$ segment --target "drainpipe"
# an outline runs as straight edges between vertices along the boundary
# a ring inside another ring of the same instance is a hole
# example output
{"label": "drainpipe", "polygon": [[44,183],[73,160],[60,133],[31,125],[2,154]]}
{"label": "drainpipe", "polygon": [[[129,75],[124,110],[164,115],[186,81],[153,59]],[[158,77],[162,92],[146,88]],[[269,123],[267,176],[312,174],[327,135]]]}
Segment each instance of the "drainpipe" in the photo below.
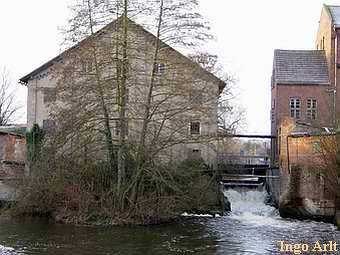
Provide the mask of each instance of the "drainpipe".
{"label": "drainpipe", "polygon": [[287,161],[288,169],[288,173],[291,174],[290,162],[290,158],[289,153],[290,155],[289,150],[289,138],[292,136],[288,135],[286,139],[286,143],[287,155]]}
{"label": "drainpipe", "polygon": [[333,105],[333,114],[334,126],[335,128],[337,124],[336,115],[336,104],[337,86],[337,57],[338,49],[337,51],[338,44],[337,39],[337,35],[335,27],[334,28],[335,32],[334,47],[334,58],[335,56],[334,63],[334,82]]}
{"label": "drainpipe", "polygon": [[35,99],[34,114],[34,123],[32,124],[36,124],[37,122],[37,114],[38,98],[38,81],[39,80],[35,79]]}
{"label": "drainpipe", "polygon": [[[338,190],[339,184],[340,186],[339,180],[340,168],[339,170],[340,154],[340,127],[338,127],[336,131],[336,162],[337,182],[337,186],[338,186],[336,190]],[[340,199],[339,194],[336,194],[335,201],[335,219],[339,230],[340,227]]]}

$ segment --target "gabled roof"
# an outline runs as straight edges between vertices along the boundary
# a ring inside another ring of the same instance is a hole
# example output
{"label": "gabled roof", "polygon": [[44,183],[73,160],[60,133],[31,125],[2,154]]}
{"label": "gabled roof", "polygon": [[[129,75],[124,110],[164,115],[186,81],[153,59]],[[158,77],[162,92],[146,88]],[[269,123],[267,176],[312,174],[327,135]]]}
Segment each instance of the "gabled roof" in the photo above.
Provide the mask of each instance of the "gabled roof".
{"label": "gabled roof", "polygon": [[336,27],[340,27],[340,6],[330,5],[325,5],[324,3],[324,7],[330,16],[333,22],[333,25]]}
{"label": "gabled roof", "polygon": [[324,50],[275,50],[274,55],[274,74],[275,80],[277,84],[294,84],[317,85],[329,85],[329,76],[328,67]]}
{"label": "gabled roof", "polygon": [[[98,31],[92,36],[90,36],[86,38],[72,47],[68,49],[59,55],[44,64],[23,77],[19,80],[19,83],[23,84],[27,84],[29,80],[33,78],[36,75],[42,72],[57,62],[58,62],[62,59],[66,52],[67,52],[80,47],[88,40],[100,35],[101,34],[106,30],[115,25],[116,23],[119,19],[114,21],[113,21]],[[183,57],[189,61],[194,65],[199,68],[209,77],[216,81],[219,85],[219,88],[220,94],[226,85],[226,83],[202,67],[197,63],[194,62],[187,57],[176,50],[167,44],[160,40],[160,42],[163,48],[167,48],[175,52]],[[129,23],[134,26],[146,33],[150,38],[150,35],[153,39],[157,39],[156,38],[152,33],[148,31],[142,26],[129,19],[128,18]]]}

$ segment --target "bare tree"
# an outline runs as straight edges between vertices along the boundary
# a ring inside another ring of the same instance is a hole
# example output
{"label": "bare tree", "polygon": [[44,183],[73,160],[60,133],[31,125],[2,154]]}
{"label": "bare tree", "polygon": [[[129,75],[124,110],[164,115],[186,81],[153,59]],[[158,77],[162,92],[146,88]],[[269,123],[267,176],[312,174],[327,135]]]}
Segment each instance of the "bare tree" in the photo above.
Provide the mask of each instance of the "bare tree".
{"label": "bare tree", "polygon": [[4,67],[2,71],[0,74],[0,126],[4,126],[9,124],[15,120],[16,115],[19,111],[20,110],[20,106],[15,101],[15,92],[12,87],[12,85],[10,79],[9,71],[5,68]]}
{"label": "bare tree", "polygon": [[227,73],[223,68],[223,66],[219,63],[218,56],[207,52],[202,52],[200,51],[193,54],[189,55],[189,57],[193,62],[197,63],[201,66],[206,70],[212,73],[221,80],[225,82],[226,86],[220,94],[219,96],[218,109],[218,125],[220,132],[225,133],[235,133],[238,129],[242,128],[245,123],[245,110],[237,102],[237,96],[234,90],[234,86],[236,83],[236,79],[232,76]]}

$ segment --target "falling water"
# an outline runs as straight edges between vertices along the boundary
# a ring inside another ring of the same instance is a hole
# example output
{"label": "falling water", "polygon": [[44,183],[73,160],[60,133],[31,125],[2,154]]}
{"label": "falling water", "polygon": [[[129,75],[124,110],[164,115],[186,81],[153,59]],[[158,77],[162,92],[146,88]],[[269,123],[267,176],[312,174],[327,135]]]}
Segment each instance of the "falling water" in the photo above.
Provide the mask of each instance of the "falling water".
{"label": "falling water", "polygon": [[224,195],[228,198],[231,204],[231,212],[229,217],[239,220],[243,222],[260,224],[269,223],[279,218],[279,214],[277,210],[273,207],[265,204],[265,201],[268,195],[265,190],[241,190],[229,189],[224,191]]}
{"label": "falling water", "polygon": [[271,215],[276,210],[270,206],[265,204],[265,201],[268,195],[266,191],[254,190],[248,189],[250,190],[243,190],[241,191],[232,189],[224,190],[224,195],[228,198],[231,203],[232,207],[232,214],[239,215],[247,212],[252,213],[258,215],[267,216]]}

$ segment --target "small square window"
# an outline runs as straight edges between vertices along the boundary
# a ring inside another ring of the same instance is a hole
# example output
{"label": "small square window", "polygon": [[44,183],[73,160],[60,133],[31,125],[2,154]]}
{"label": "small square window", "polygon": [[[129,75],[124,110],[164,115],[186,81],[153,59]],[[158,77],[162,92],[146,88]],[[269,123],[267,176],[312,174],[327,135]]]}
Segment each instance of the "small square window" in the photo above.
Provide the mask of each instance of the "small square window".
{"label": "small square window", "polygon": [[160,75],[165,73],[165,64],[163,63],[155,63],[154,66],[154,73]]}
{"label": "small square window", "polygon": [[196,121],[195,122],[191,122],[190,125],[190,134],[193,135],[200,135],[200,122]]}

